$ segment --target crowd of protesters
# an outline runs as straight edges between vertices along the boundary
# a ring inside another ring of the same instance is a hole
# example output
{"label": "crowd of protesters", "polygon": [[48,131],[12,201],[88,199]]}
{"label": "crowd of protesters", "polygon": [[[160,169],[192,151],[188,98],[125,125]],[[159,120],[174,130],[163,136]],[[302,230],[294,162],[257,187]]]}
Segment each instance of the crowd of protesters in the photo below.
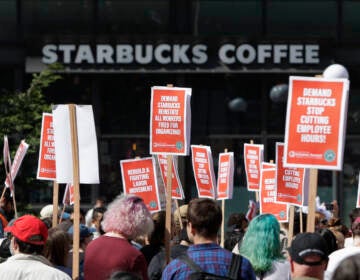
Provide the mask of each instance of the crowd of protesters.
{"label": "crowd of protesters", "polygon": [[[232,213],[227,222],[228,231],[225,236],[224,246],[221,246],[219,233],[222,222],[222,211],[217,201],[207,198],[197,198],[182,206],[173,213],[170,237],[170,252],[165,252],[165,230],[166,212],[162,211],[151,214],[141,198],[131,195],[120,195],[107,205],[100,197],[88,212],[80,211],[79,238],[79,279],[94,280],[128,279],[132,280],[187,279],[291,279],[295,280],[306,279],[347,280],[360,279],[360,208],[355,208],[350,214],[351,227],[347,228],[337,216],[338,209],[336,201],[333,202],[333,211],[317,209],[314,233],[305,232],[306,214],[296,211],[293,227],[294,238],[288,239],[288,224],[281,223],[271,214],[257,215],[250,220],[244,213]],[[11,197],[3,196],[0,203],[0,278],[12,280],[23,279],[52,279],[67,280],[72,279],[73,254],[72,241],[74,229],[73,213],[60,212],[60,222],[56,227],[52,227],[53,205],[47,205],[36,215],[24,214],[15,220]]]}

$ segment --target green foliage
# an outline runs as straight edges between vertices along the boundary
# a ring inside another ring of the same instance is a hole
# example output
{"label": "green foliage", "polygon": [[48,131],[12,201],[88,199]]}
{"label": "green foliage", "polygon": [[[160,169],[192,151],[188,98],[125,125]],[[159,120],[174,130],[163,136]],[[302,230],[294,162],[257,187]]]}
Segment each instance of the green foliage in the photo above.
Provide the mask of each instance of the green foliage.
{"label": "green foliage", "polygon": [[[58,71],[64,68],[61,64],[53,64],[38,74],[34,74],[30,86],[26,92],[6,92],[0,95],[0,130],[3,135],[8,135],[10,144],[13,145],[18,145],[23,138],[30,145],[29,147],[28,154],[38,153],[38,149],[41,129],[42,112],[51,112],[51,106],[47,104],[43,95],[43,90],[53,83],[62,78]],[[13,154],[17,150],[12,147],[11,150]]]}
{"label": "green foliage", "polygon": [[[0,128],[1,134],[0,142],[3,146],[3,136],[7,134],[11,153],[11,158],[13,158],[22,139],[24,139],[30,145],[15,182],[17,199],[19,203],[26,203],[29,198],[29,185],[34,190],[38,190],[39,187],[50,183],[45,181],[36,180],[36,176],[41,129],[42,115],[43,112],[51,112],[51,105],[47,104],[42,91],[63,77],[58,72],[64,69],[61,64],[52,64],[38,74],[33,74],[32,80],[28,89],[24,92],[5,92],[0,94]],[[4,167],[1,172],[0,180],[5,178]],[[3,157],[1,152],[1,164],[3,168]]]}

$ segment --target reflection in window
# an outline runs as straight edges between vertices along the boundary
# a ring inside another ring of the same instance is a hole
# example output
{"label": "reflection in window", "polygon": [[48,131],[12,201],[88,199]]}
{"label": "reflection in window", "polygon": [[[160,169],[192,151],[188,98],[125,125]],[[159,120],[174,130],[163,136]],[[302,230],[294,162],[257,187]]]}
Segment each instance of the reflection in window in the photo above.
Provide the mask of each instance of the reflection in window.
{"label": "reflection in window", "polygon": [[78,32],[81,34],[87,33],[91,30],[92,24],[91,24],[93,13],[93,1],[89,0],[69,0],[65,1],[49,0],[45,1],[27,0],[22,2],[23,28],[25,32],[25,35],[34,34],[39,34],[48,33],[52,34],[56,33],[63,34],[70,34]]}
{"label": "reflection in window", "polygon": [[359,16],[360,6],[360,2],[356,1],[344,1],[343,4],[343,38],[353,40],[359,37],[360,33],[360,20]]}
{"label": "reflection in window", "polygon": [[258,0],[254,1],[211,1],[202,0],[193,2],[193,16],[195,28],[198,32],[198,34],[210,34],[225,35],[234,34],[242,36],[245,38],[252,38],[261,34],[261,1]]}
{"label": "reflection in window", "polygon": [[268,3],[268,20],[267,25],[269,38],[274,37],[301,38],[306,37],[306,39],[319,37],[328,38],[336,38],[337,10],[336,1],[321,1],[303,0],[297,1],[275,0],[270,0]]}
{"label": "reflection in window", "polygon": [[14,39],[16,36],[16,1],[10,0],[3,0],[5,1],[0,1],[0,37],[2,41],[4,38],[9,39]]}
{"label": "reflection in window", "polygon": [[161,0],[156,1],[138,0],[118,1],[113,0],[113,1],[98,1],[99,19],[99,32],[102,33],[118,33],[116,32],[131,34],[142,34],[151,32],[152,34],[161,33],[165,33],[168,31],[169,19],[169,1]]}

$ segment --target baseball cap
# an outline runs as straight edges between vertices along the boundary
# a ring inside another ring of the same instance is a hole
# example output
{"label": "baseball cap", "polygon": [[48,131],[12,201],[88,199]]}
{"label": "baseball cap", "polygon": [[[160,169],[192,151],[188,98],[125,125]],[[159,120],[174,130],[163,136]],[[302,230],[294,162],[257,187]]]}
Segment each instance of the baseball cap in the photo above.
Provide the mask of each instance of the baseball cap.
{"label": "baseball cap", "polygon": [[[326,242],[324,238],[320,234],[316,233],[298,233],[292,241],[291,245],[288,249],[289,253],[291,257],[296,263],[309,265],[312,266],[321,264],[322,261],[328,259],[328,250]],[[305,256],[316,255],[321,256],[321,260],[316,262],[309,262],[305,261]]]}
{"label": "baseball cap", "polygon": [[[97,229],[90,227],[85,226],[87,225],[82,224],[81,223],[79,227],[80,235],[80,239],[83,239],[92,235],[96,230]],[[68,231],[68,234],[72,235],[74,231],[74,227],[72,226],[71,226]]]}
{"label": "baseball cap", "polygon": [[23,242],[32,244],[37,245],[41,245],[45,244],[48,236],[48,231],[47,227],[43,221],[36,217],[32,215],[24,215],[14,221],[13,225],[5,227],[4,231],[9,232],[17,238]]}

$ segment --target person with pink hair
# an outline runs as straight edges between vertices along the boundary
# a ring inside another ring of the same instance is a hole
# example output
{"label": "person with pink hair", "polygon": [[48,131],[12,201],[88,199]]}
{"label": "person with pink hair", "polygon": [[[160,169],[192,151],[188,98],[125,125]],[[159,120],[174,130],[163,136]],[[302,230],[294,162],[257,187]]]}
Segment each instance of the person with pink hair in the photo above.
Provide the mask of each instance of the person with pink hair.
{"label": "person with pink hair", "polygon": [[131,245],[130,241],[135,238],[141,235],[145,235],[152,232],[154,225],[149,211],[141,198],[131,195],[121,195],[116,198],[108,207],[101,224],[105,234],[89,243],[85,253],[84,270],[84,278],[88,280],[104,280],[109,278],[114,271],[127,271],[139,275],[142,279],[147,280],[147,264],[144,255],[138,250]]}

